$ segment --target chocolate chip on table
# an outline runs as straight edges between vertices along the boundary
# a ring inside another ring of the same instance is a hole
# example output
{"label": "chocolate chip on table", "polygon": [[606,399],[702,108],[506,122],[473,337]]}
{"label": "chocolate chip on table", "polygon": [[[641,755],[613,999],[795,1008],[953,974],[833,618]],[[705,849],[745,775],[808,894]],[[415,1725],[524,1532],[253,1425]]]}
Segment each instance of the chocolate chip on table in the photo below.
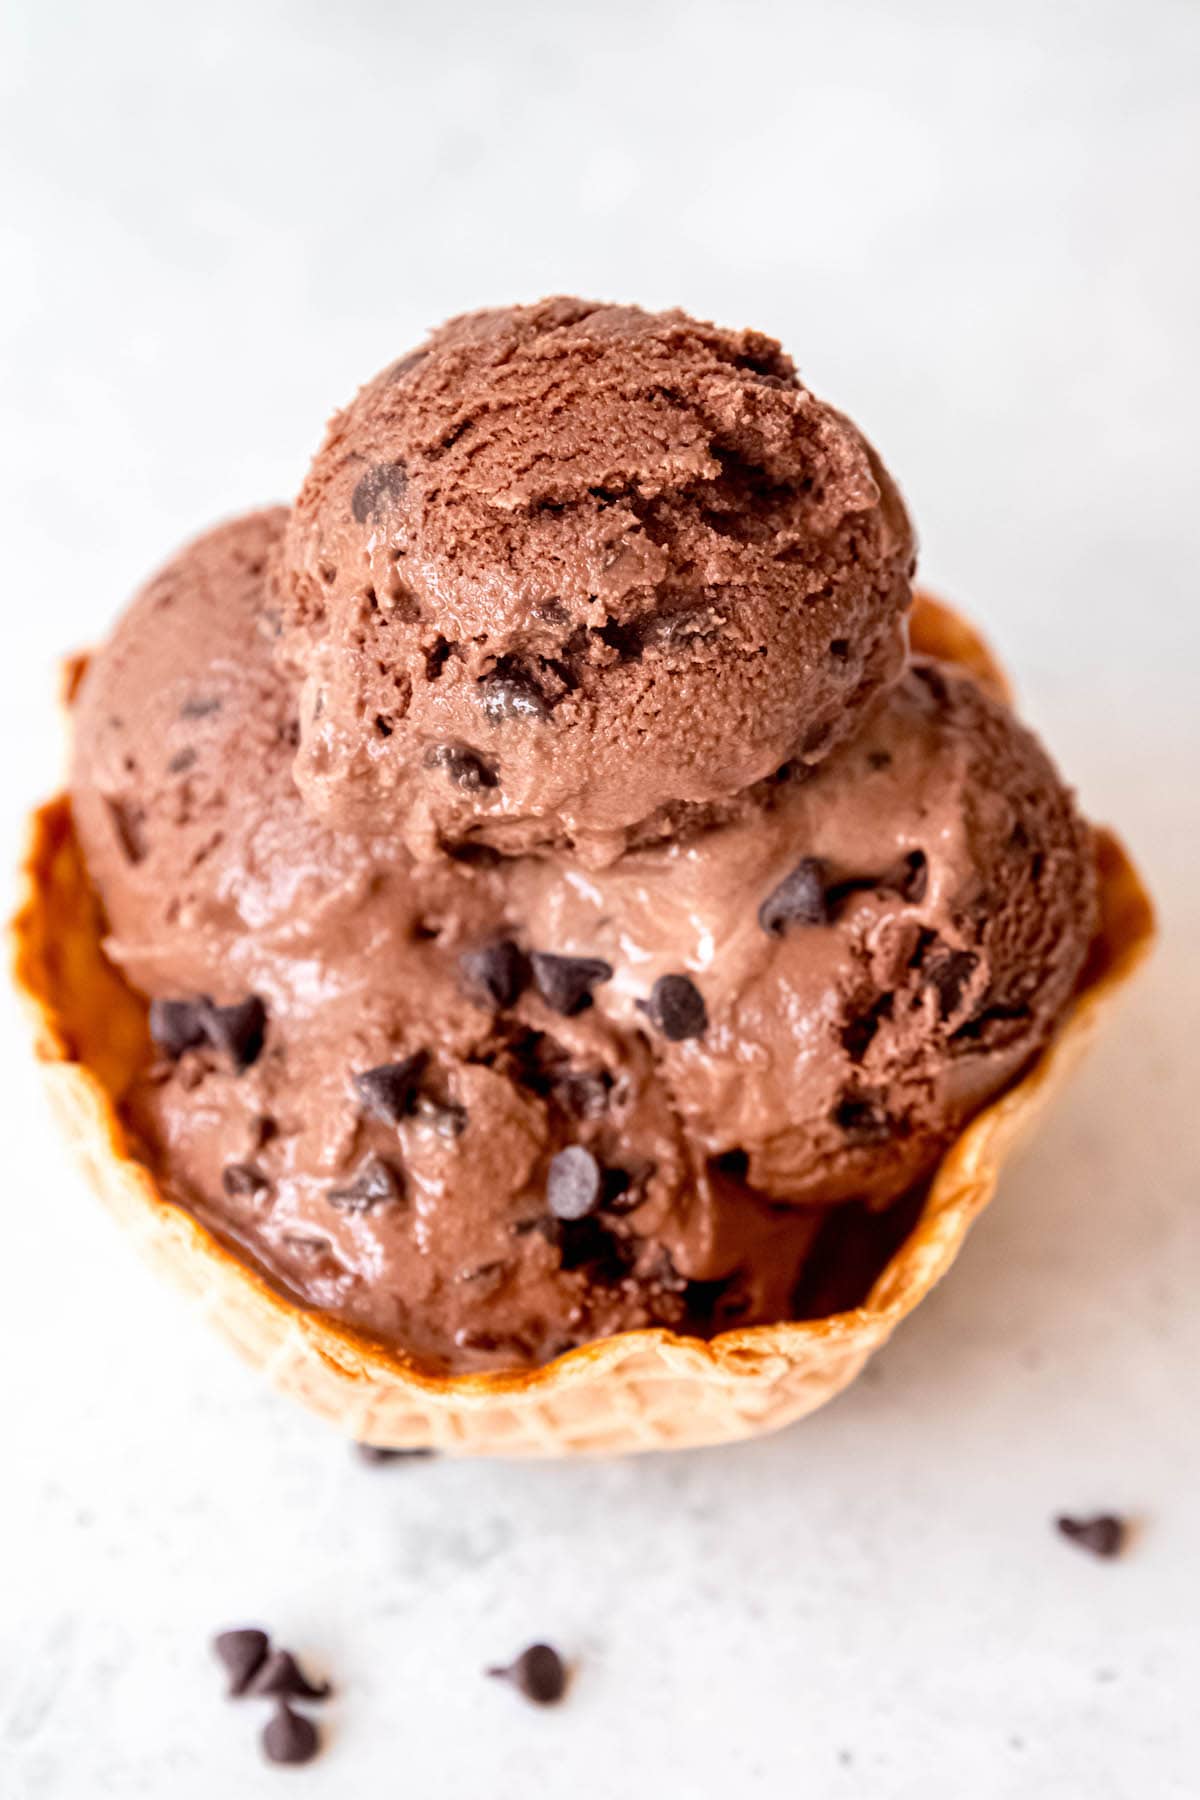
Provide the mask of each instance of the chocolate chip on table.
{"label": "chocolate chip on table", "polygon": [[534,951],[530,957],[534,983],[541,997],[552,1010],[564,1016],[570,1016],[592,1005],[592,987],[611,980],[613,973],[612,965],[600,958],[570,956]]}
{"label": "chocolate chip on table", "polygon": [[267,1178],[250,1164],[233,1163],[225,1166],[222,1172],[222,1186],[226,1195],[231,1198],[243,1198],[250,1197],[264,1190],[268,1185]]}
{"label": "chocolate chip on table", "polygon": [[269,1649],[269,1639],[267,1633],[257,1628],[237,1628],[220,1633],[213,1641],[213,1649],[230,1676],[229,1697],[237,1697],[245,1693],[252,1679],[266,1659]]}
{"label": "chocolate chip on table", "polygon": [[464,952],[460,955],[459,965],[469,984],[490,1004],[498,1008],[505,1008],[514,1004],[527,984],[528,968],[525,958],[517,945],[510,939],[500,939]]}
{"label": "chocolate chip on table", "polygon": [[568,1675],[566,1666],[558,1652],[548,1645],[537,1643],[528,1647],[509,1665],[488,1668],[487,1675],[509,1681],[526,1698],[539,1706],[559,1703],[566,1691]]}
{"label": "chocolate chip on table", "polygon": [[702,995],[689,977],[681,974],[668,974],[659,978],[654,984],[649,1000],[638,1004],[651,1021],[670,1041],[675,1042],[702,1036],[708,1026],[707,1012]]}
{"label": "chocolate chip on table", "polygon": [[584,1146],[572,1145],[557,1153],[551,1160],[547,1180],[547,1200],[551,1213],[560,1220],[573,1221],[585,1218],[596,1210],[603,1198],[603,1176],[601,1168],[595,1157]]}
{"label": "chocolate chip on table", "polygon": [[292,1653],[284,1648],[269,1653],[254,1673],[245,1692],[254,1697],[279,1697],[317,1701],[327,1699],[333,1690],[328,1682],[314,1684],[305,1676]]}
{"label": "chocolate chip on table", "polygon": [[789,924],[822,925],[828,922],[829,914],[826,898],[825,866],[819,858],[805,857],[776,887],[761,904],[758,913],[758,921],[763,930],[773,936],[782,936]]}
{"label": "chocolate chip on table", "polygon": [[498,786],[499,776],[493,763],[473,750],[460,745],[446,744],[432,747],[424,756],[425,767],[440,769],[456,785],[467,792],[493,789]]}
{"label": "chocolate chip on table", "polygon": [[364,1111],[386,1124],[397,1126],[412,1107],[417,1083],[426,1059],[425,1052],[419,1052],[392,1063],[381,1064],[352,1075],[351,1083]]}
{"label": "chocolate chip on table", "polygon": [[404,463],[397,461],[374,465],[362,476],[354,488],[351,500],[351,510],[356,523],[365,523],[402,497],[407,485],[407,473]]}
{"label": "chocolate chip on table", "polygon": [[270,1762],[281,1765],[295,1765],[307,1763],[316,1756],[320,1748],[320,1733],[312,1720],[294,1710],[281,1699],[262,1733],[262,1744],[265,1755]]}
{"label": "chocolate chip on table", "polygon": [[352,1179],[346,1186],[328,1191],[327,1197],[330,1203],[339,1209],[348,1212],[365,1212],[377,1205],[398,1201],[401,1194],[401,1184],[395,1172],[382,1158],[371,1154],[363,1160]]}
{"label": "chocolate chip on table", "polygon": [[1056,1528],[1062,1536],[1100,1558],[1111,1559],[1120,1555],[1128,1540],[1128,1522],[1116,1515],[1102,1514],[1087,1518],[1060,1516],[1055,1520]]}
{"label": "chocolate chip on table", "polygon": [[356,1453],[361,1461],[370,1466],[377,1466],[400,1461],[421,1460],[430,1459],[437,1453],[430,1447],[392,1448],[376,1446],[364,1443],[360,1443],[355,1446]]}

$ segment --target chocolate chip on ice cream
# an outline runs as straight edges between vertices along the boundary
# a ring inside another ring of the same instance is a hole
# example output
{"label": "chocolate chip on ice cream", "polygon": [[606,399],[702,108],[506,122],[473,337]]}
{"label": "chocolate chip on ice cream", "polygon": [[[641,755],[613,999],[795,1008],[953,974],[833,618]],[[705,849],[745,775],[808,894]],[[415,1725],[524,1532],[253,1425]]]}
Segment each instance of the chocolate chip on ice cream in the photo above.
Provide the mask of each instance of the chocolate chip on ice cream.
{"label": "chocolate chip on ice cream", "polygon": [[707,1028],[707,1014],[703,997],[692,980],[683,974],[665,974],[657,980],[643,1009],[651,1021],[665,1037],[674,1042],[700,1037]]}
{"label": "chocolate chip on ice cream", "polygon": [[559,955],[535,951],[530,958],[535,986],[542,997],[553,1010],[567,1017],[591,1005],[593,987],[612,979],[612,965],[600,958]]}

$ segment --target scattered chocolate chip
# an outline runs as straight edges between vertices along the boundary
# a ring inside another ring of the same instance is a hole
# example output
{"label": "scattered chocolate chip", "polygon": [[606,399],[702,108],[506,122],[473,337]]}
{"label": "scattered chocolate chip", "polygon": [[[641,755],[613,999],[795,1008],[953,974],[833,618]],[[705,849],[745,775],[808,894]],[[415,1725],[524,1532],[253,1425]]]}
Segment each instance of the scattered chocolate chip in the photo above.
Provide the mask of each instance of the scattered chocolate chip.
{"label": "scattered chocolate chip", "polygon": [[872,770],[879,771],[890,766],[892,761],[892,754],[885,750],[876,749],[868,752],[867,761]]}
{"label": "scattered chocolate chip", "polygon": [[262,1173],[249,1164],[232,1163],[226,1166],[222,1172],[222,1187],[227,1196],[234,1198],[250,1197],[265,1189],[269,1185]]}
{"label": "scattered chocolate chip", "polygon": [[281,1765],[295,1765],[307,1763],[317,1755],[320,1747],[320,1736],[315,1723],[280,1700],[274,1713],[262,1733],[262,1744],[265,1755],[270,1762]]}
{"label": "scattered chocolate chip", "polygon": [[177,1060],[188,1050],[199,1047],[208,1042],[203,1003],[187,1000],[159,999],[151,1000],[149,1011],[149,1030],[154,1043],[170,1058]]}
{"label": "scattered chocolate chip", "polygon": [[427,1059],[424,1052],[419,1052],[393,1063],[381,1064],[352,1075],[351,1083],[364,1111],[388,1125],[398,1126],[412,1107],[417,1082]]}
{"label": "scattered chocolate chip", "polygon": [[557,1651],[549,1645],[538,1643],[528,1647],[509,1665],[488,1668],[487,1673],[490,1677],[509,1681],[526,1698],[539,1706],[559,1703],[566,1691],[568,1676],[566,1666]]}
{"label": "scattered chocolate chip", "polygon": [[848,659],[850,651],[850,641],[845,638],[838,638],[831,641],[829,648],[830,654],[835,660],[844,661]]}
{"label": "scattered chocolate chip", "polygon": [[649,1000],[638,1004],[654,1024],[672,1043],[701,1036],[708,1027],[707,1012],[703,998],[692,980],[683,974],[668,974],[659,978],[654,984]]}
{"label": "scattered chocolate chip", "polygon": [[179,716],[184,719],[194,720],[215,714],[222,709],[222,700],[216,697],[191,697],[183,703],[180,709]]}
{"label": "scattered chocolate chip", "polygon": [[829,914],[826,899],[825,865],[819,858],[805,857],[796,866],[777,886],[760,905],[757,919],[763,930],[772,936],[782,936],[788,925],[797,924],[816,926],[828,923]]}
{"label": "scattered chocolate chip", "polygon": [[967,951],[947,951],[926,962],[923,971],[925,984],[934,988],[938,998],[938,1010],[942,1020],[948,1019],[959,1007],[979,961],[978,955]]}
{"label": "scattered chocolate chip", "polygon": [[1111,1559],[1119,1556],[1126,1544],[1128,1536],[1128,1522],[1117,1516],[1103,1514],[1084,1519],[1067,1516],[1059,1516],[1055,1522],[1056,1528],[1062,1536],[1100,1558]]}
{"label": "scattered chocolate chip", "polygon": [[583,1219],[596,1210],[601,1201],[603,1185],[601,1168],[595,1157],[584,1146],[572,1145],[557,1153],[551,1160],[547,1180],[547,1200],[552,1214],[560,1220],[573,1221]]}
{"label": "scattered chocolate chip", "polygon": [[333,1690],[328,1682],[313,1684],[306,1677],[290,1651],[280,1649],[270,1653],[256,1670],[245,1691],[254,1697],[278,1697],[316,1701],[327,1699]]}
{"label": "scattered chocolate chip", "polygon": [[495,764],[473,750],[460,745],[446,744],[432,747],[425,753],[425,767],[440,769],[459,787],[468,792],[493,789],[497,787],[499,779]]}
{"label": "scattered chocolate chip", "polygon": [[834,1122],[847,1136],[865,1144],[880,1143],[891,1135],[892,1126],[888,1114],[879,1101],[867,1095],[846,1095],[836,1106],[832,1115]]}
{"label": "scattered chocolate chip", "polygon": [[223,1632],[214,1638],[212,1647],[229,1675],[230,1681],[228,1691],[229,1697],[237,1697],[245,1693],[252,1679],[266,1659],[269,1649],[269,1639],[267,1633],[257,1628],[240,1628]]}
{"label": "scattered chocolate chip", "polygon": [[394,1462],[429,1459],[437,1453],[430,1447],[392,1448],[359,1443],[355,1447],[359,1459],[367,1465],[378,1466]]}
{"label": "scattered chocolate chip", "polygon": [[365,523],[403,496],[407,483],[407,472],[404,464],[398,461],[374,465],[362,476],[354,488],[351,500],[351,511],[356,522]]}
{"label": "scattered chocolate chip", "polygon": [[542,998],[551,1009],[566,1017],[584,1010],[592,1004],[592,988],[611,979],[614,971],[608,962],[598,958],[568,956],[534,951],[530,958],[535,986]]}
{"label": "scattered chocolate chip", "polygon": [[401,1197],[401,1186],[395,1171],[378,1156],[370,1154],[363,1160],[349,1184],[341,1188],[330,1190],[327,1196],[330,1203],[341,1210],[352,1212],[367,1211],[377,1205],[395,1202]]}
{"label": "scattered chocolate chip", "polygon": [[197,753],[191,746],[183,748],[171,756],[167,764],[167,772],[173,774],[179,774],[184,773],[193,767],[197,759]]}
{"label": "scattered chocolate chip", "polygon": [[502,939],[462,953],[459,959],[460,967],[471,986],[497,1008],[505,1008],[514,1004],[527,984],[528,970],[526,959],[512,940]]}
{"label": "scattered chocolate chip", "polygon": [[202,1000],[205,1034],[213,1048],[227,1055],[239,1073],[254,1064],[262,1050],[267,1018],[265,1005],[259,997],[252,995],[243,1001],[227,1006],[215,1006],[209,999]]}
{"label": "scattered chocolate chip", "polygon": [[486,717],[493,723],[515,720],[545,720],[549,715],[549,707],[545,697],[530,675],[517,667],[499,668],[481,680],[481,703]]}

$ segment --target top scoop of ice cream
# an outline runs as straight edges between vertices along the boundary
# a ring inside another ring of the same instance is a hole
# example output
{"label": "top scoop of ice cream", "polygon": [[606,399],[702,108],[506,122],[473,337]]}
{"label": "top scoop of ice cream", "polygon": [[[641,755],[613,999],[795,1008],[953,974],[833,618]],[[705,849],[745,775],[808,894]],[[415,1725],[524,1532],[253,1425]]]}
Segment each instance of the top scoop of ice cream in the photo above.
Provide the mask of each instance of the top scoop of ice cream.
{"label": "top scoop of ice cream", "polygon": [[603,861],[631,842],[666,836],[689,814],[710,821],[741,791],[791,760],[815,763],[852,731],[901,666],[914,544],[904,508],[886,472],[855,426],[800,385],[791,362],[770,338],[697,323],[684,315],[560,300],[458,318],[365,387],[333,424],[301,491],[278,564],[286,657],[303,676],[296,778],[315,811],[334,822],[400,831],[418,853],[471,839],[510,852],[567,842]]}

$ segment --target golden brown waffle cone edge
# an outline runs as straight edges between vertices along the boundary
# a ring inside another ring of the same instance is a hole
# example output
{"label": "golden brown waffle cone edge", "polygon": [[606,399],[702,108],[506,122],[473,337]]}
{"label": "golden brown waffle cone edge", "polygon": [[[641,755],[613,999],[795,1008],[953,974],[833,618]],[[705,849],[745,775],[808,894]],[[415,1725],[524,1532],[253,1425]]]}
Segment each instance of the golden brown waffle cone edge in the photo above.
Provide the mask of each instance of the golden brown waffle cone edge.
{"label": "golden brown waffle cone edge", "polygon": [[[1111,833],[1096,831],[1102,918],[1077,997],[1050,1046],[1020,1082],[976,1117],[947,1153],[935,1175],[919,1220],[858,1309],[826,1318],[737,1329],[706,1342],[661,1330],[631,1332],[584,1346],[535,1371],[464,1376],[424,1374],[402,1356],[284,1298],[159,1189],[149,1171],[130,1155],[113,1099],[146,1047],[144,1012],[102,956],[98,913],[75,845],[68,801],[61,796],[34,814],[23,870],[23,895],[11,932],[15,983],[34,1021],[35,1045],[55,1110],[97,1192],[154,1263],[192,1295],[228,1339],[282,1388],[362,1442],[497,1455],[611,1453],[715,1443],[780,1428],[839,1393],[950,1266],[971,1223],[991,1198],[1003,1161],[1074,1066],[1110,1003],[1148,951],[1155,931],[1151,904],[1131,863]],[[961,663],[992,691],[1007,697],[1007,683],[980,637],[951,610],[921,595],[912,614],[914,649]]]}

